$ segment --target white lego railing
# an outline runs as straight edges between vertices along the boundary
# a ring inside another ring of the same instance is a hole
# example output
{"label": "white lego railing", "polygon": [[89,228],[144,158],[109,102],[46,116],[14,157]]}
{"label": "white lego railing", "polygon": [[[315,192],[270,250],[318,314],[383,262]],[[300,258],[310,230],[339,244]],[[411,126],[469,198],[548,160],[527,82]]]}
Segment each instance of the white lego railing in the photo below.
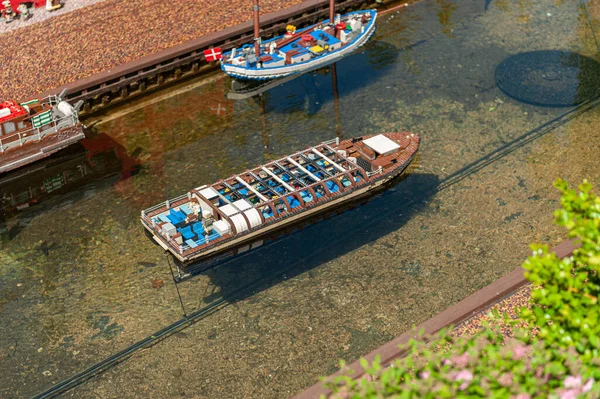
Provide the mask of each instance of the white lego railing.
{"label": "white lego railing", "polygon": [[76,111],[71,115],[56,118],[54,111],[60,101],[56,95],[51,95],[39,101],[40,103],[49,105],[53,121],[37,128],[33,128],[24,131],[20,131],[16,134],[11,134],[4,137],[0,137],[0,154],[10,148],[20,146],[30,141],[38,141],[47,135],[56,133],[62,128],[74,126],[79,122],[77,113]]}

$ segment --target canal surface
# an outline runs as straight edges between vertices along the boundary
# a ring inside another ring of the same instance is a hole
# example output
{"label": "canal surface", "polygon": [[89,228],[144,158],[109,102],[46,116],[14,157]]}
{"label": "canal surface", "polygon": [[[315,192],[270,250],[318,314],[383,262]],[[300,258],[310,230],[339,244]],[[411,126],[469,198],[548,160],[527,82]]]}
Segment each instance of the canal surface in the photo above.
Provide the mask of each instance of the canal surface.
{"label": "canal surface", "polygon": [[[164,252],[145,235],[139,221],[140,209],[321,141],[387,131],[413,131],[423,137],[418,160],[406,178],[368,202],[308,226],[243,256],[191,277],[178,285],[187,313],[222,300],[229,305],[68,393],[66,397],[101,397],[270,398],[289,397],[336,369],[340,359],[352,361],[511,271],[529,254],[528,243],[539,242],[553,245],[565,237],[552,223],[552,212],[560,203],[551,182],[560,176],[575,184],[586,178],[599,185],[599,108],[585,106],[541,107],[520,102],[495,86],[496,67],[509,57],[538,50],[560,50],[599,59],[594,36],[580,2],[540,0],[426,0],[404,10],[379,17],[377,32],[367,47],[327,69],[302,76],[250,98],[233,100],[231,81],[219,74],[171,89],[96,118],[92,136],[61,155],[0,178],[1,217],[0,226],[0,397],[29,397],[119,351],[183,316]],[[514,82],[534,93],[537,85],[556,81],[557,66],[550,79]],[[594,28],[600,19],[600,7],[587,3]]]}

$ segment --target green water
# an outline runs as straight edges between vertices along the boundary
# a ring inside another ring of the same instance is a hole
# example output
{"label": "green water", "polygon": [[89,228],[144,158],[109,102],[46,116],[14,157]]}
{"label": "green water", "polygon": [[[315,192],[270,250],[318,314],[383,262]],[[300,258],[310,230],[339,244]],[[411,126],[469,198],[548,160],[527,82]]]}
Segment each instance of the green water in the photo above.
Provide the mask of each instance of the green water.
{"label": "green water", "polygon": [[422,144],[417,163],[406,179],[368,203],[316,223],[247,256],[184,281],[179,286],[187,312],[221,299],[231,304],[175,336],[67,394],[76,397],[287,397],[336,369],[338,359],[353,360],[514,269],[528,253],[528,242],[558,243],[564,236],[551,222],[559,198],[550,184],[558,175],[575,183],[585,177],[598,184],[598,108],[579,114],[575,107],[547,108],[519,103],[495,87],[495,67],[509,56],[536,50],[572,51],[598,60],[593,34],[578,2],[537,0],[459,1],[426,1],[378,19],[378,29],[369,46],[335,64],[338,96],[334,96],[332,69],[305,75],[256,97],[237,101],[226,99],[232,82],[221,75],[188,90],[159,94],[164,98],[102,116],[93,137],[69,152],[30,169],[0,178],[4,221],[0,221],[0,368],[0,397],[28,397],[122,349],[181,317],[181,310],[163,251],[145,236],[139,220],[140,211],[163,200],[323,140],[387,131],[411,131],[422,135]]}

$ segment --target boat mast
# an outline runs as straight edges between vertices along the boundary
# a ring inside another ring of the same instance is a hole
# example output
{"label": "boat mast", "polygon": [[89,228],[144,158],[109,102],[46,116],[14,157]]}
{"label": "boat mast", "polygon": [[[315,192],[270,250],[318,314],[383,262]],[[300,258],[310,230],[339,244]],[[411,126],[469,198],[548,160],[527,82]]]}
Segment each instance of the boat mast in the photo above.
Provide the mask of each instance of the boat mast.
{"label": "boat mast", "polygon": [[259,14],[259,0],[254,0],[254,4],[253,8],[254,14],[254,29],[255,53],[257,58],[260,58],[260,37]]}
{"label": "boat mast", "polygon": [[330,11],[330,17],[329,15],[330,24],[334,24],[335,5],[335,0],[330,0],[330,7],[329,5]]}

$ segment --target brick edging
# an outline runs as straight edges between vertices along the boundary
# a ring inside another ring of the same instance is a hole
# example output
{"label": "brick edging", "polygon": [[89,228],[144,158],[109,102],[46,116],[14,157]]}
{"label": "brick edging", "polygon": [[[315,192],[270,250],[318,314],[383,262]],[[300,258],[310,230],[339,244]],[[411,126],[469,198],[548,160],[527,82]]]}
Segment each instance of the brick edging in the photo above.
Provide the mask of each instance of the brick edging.
{"label": "brick edging", "polygon": [[[513,293],[529,282],[524,275],[524,270],[520,265],[507,275],[499,279],[407,332],[390,341],[366,355],[362,357],[371,363],[378,354],[383,365],[389,364],[392,360],[403,357],[407,351],[398,347],[407,344],[410,340],[419,338],[419,331],[423,330],[426,336],[430,336],[451,325],[456,325],[492,306]],[[291,399],[302,399],[317,398],[321,395],[327,396],[332,392],[323,386],[323,382],[318,382],[304,391],[296,395]],[[560,258],[570,256],[577,247],[572,240],[566,240],[551,249]],[[349,376],[354,379],[360,378],[365,372],[358,359],[346,367],[354,372]],[[329,377],[335,377],[341,375],[340,370]]]}

